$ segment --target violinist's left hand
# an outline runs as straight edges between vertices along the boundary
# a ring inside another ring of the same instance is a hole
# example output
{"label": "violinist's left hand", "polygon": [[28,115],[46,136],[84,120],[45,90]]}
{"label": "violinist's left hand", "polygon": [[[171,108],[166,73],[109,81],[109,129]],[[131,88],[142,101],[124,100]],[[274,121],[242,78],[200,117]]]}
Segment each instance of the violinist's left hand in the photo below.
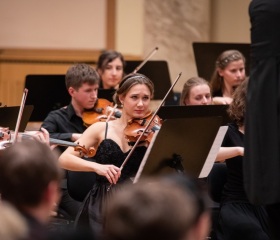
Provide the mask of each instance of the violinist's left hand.
{"label": "violinist's left hand", "polygon": [[58,145],[50,145],[50,140],[49,133],[45,128],[41,128],[40,131],[28,131],[27,134],[31,136],[35,139],[50,146],[51,149],[53,149]]}

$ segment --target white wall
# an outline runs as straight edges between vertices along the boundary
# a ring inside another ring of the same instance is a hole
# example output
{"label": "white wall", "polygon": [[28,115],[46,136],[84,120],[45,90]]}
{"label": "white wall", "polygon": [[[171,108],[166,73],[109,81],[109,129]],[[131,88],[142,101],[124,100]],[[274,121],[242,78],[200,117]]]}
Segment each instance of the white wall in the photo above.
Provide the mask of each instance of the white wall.
{"label": "white wall", "polygon": [[106,40],[106,0],[15,0],[0,0],[0,48],[36,48],[69,49],[101,49],[105,48]]}

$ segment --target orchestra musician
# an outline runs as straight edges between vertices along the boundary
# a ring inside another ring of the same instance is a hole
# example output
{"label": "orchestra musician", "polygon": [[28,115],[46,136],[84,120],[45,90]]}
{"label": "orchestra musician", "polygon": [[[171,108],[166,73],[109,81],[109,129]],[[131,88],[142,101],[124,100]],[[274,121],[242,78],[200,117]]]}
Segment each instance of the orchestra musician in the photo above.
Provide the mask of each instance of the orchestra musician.
{"label": "orchestra musician", "polygon": [[97,62],[97,66],[96,70],[100,76],[100,83],[99,88],[106,89],[117,89],[119,84],[121,81],[124,75],[125,61],[123,55],[119,52],[112,50],[107,50],[102,53],[99,57]]}
{"label": "orchestra musician", "polygon": [[194,105],[210,105],[212,102],[212,98],[211,91],[209,83],[205,79],[198,77],[192,77],[186,81],[183,87],[183,88],[180,99],[180,104],[181,106]]}
{"label": "orchestra musician", "polygon": [[222,196],[217,233],[217,239],[225,240],[236,239],[244,239],[261,240],[270,239],[269,235],[268,218],[267,213],[264,206],[251,204],[245,192],[243,172],[244,141],[245,133],[244,123],[246,108],[246,102],[248,79],[246,79],[236,89],[233,95],[233,100],[228,109],[229,115],[233,121],[229,126],[221,147],[218,153],[216,161],[221,162],[226,162],[227,170],[227,180],[224,186]]}
{"label": "orchestra musician", "polygon": [[115,191],[121,186],[123,182],[131,181],[137,171],[143,157],[146,151],[147,145],[146,141],[141,141],[135,146],[130,158],[121,171],[122,164],[131,150],[131,148],[125,135],[124,131],[128,124],[129,120],[134,119],[140,119],[145,117],[150,111],[150,102],[154,93],[154,86],[151,80],[142,74],[134,73],[126,76],[122,81],[114,96],[115,102],[122,106],[122,113],[121,117],[113,121],[95,123],[86,129],[80,138],[78,142],[86,147],[92,146],[97,149],[95,157],[96,162],[84,161],[73,149],[68,148],[62,154],[59,159],[60,165],[64,168],[73,171],[97,172],[96,180],[90,192],[86,198],[81,209],[78,214],[76,221],[76,227],[89,227],[97,236],[102,232],[102,210],[107,198],[112,196]]}
{"label": "orchestra musician", "polygon": [[245,69],[245,58],[242,53],[237,50],[228,50],[223,52],[222,52],[216,60],[215,69],[212,75],[210,82],[212,92],[213,100],[213,104],[230,104],[232,100],[232,95],[236,87],[240,85],[241,82],[245,80],[246,76]]}
{"label": "orchestra musician", "polygon": [[[90,66],[86,64],[80,63],[72,66],[67,70],[65,78],[66,87],[71,97],[71,101],[69,105],[57,110],[51,111],[43,122],[42,127],[48,130],[51,138],[74,142],[79,138],[86,128],[84,125],[82,117],[85,109],[90,109],[94,107],[97,101],[97,97],[99,84],[99,77],[97,72]],[[62,182],[62,194],[61,201],[58,208],[61,209],[72,219],[74,219],[78,211],[81,202],[76,201],[70,197],[67,188],[67,182],[65,178]]]}

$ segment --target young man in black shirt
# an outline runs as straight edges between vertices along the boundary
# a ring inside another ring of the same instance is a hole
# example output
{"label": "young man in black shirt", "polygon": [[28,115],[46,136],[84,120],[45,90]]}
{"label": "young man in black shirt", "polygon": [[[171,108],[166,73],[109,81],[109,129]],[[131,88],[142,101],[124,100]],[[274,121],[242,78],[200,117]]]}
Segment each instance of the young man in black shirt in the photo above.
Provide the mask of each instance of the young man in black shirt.
{"label": "young man in black shirt", "polygon": [[[72,66],[67,70],[65,78],[66,87],[71,97],[71,101],[69,105],[60,109],[50,112],[42,124],[42,127],[48,130],[51,138],[74,142],[79,138],[86,128],[84,125],[82,117],[85,109],[90,109],[94,107],[97,101],[97,97],[99,85],[99,75],[90,65],[81,63],[82,64],[76,64]],[[65,178],[62,182],[62,194],[61,201],[58,208],[67,214],[70,219],[74,219],[80,206],[80,202],[73,199],[70,196],[67,189],[67,182]],[[63,151],[65,149],[59,148]]]}

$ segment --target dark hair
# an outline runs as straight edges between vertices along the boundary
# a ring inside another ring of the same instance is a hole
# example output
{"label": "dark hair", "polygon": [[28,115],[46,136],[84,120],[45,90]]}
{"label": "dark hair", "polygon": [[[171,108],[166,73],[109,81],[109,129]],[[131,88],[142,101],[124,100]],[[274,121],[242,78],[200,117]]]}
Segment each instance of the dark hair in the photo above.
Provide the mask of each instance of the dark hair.
{"label": "dark hair", "polygon": [[108,202],[108,206],[105,213],[105,220],[104,231],[106,240],[111,240],[115,239],[122,240],[140,240],[144,239],[151,240],[155,239],[176,240],[180,240],[184,238],[193,226],[195,226],[202,213],[208,211],[200,194],[195,185],[186,180],[169,180],[157,178],[146,178],[133,185],[124,185],[123,189],[114,196],[114,199]]}
{"label": "dark hair", "polygon": [[100,71],[104,71],[107,65],[107,64],[111,62],[117,58],[119,58],[121,61],[123,65],[123,69],[124,67],[125,69],[126,63],[122,54],[119,52],[112,50],[108,50],[103,52],[102,53],[99,57],[97,63],[97,67],[95,68],[102,70]]}
{"label": "dark hair", "polygon": [[231,119],[240,127],[244,126],[246,107],[246,98],[247,94],[248,78],[246,78],[235,90],[233,96],[233,100],[229,106],[228,111],[228,113]]}
{"label": "dark hair", "polygon": [[69,89],[69,87],[73,87],[76,91],[77,90],[83,85],[81,84],[87,83],[90,85],[99,84],[100,80],[100,78],[98,74],[95,70],[95,69],[90,66],[90,65],[82,63],[80,63],[72,66],[68,69],[66,73],[65,80],[66,88]]}
{"label": "dark hair", "polygon": [[125,96],[132,87],[138,84],[145,84],[148,88],[149,89],[151,94],[151,98],[153,97],[154,91],[154,85],[152,81],[149,78],[142,74],[138,73],[133,73],[125,76],[121,82],[118,89],[115,93],[113,97],[114,101],[119,105],[121,105],[119,98],[121,95]]}
{"label": "dark hair", "polygon": [[223,83],[223,78],[219,75],[218,70],[219,69],[225,69],[230,63],[234,61],[243,60],[243,61],[245,65],[246,60],[244,56],[240,51],[236,50],[229,50],[222,52],[217,59],[215,65],[215,69],[212,75],[210,82],[212,91],[214,95],[218,92],[221,91],[222,91],[224,82]]}
{"label": "dark hair", "polygon": [[27,207],[33,207],[39,204],[46,189],[49,183],[53,181],[60,181],[62,177],[61,169],[58,164],[58,157],[47,145],[36,140],[23,140],[25,141],[16,143],[0,152],[0,190],[3,200],[6,200],[18,208]]}

